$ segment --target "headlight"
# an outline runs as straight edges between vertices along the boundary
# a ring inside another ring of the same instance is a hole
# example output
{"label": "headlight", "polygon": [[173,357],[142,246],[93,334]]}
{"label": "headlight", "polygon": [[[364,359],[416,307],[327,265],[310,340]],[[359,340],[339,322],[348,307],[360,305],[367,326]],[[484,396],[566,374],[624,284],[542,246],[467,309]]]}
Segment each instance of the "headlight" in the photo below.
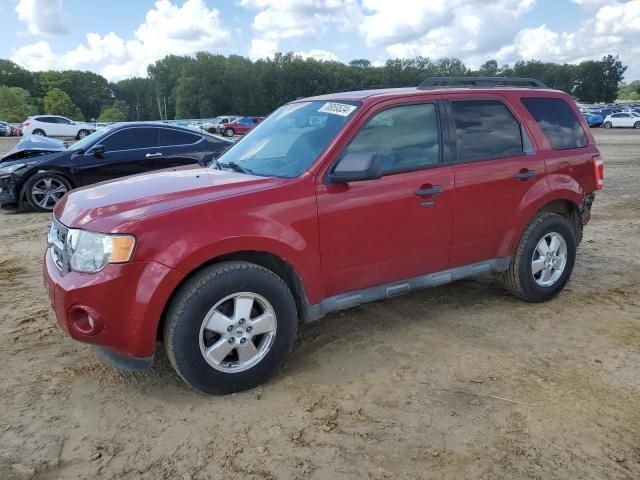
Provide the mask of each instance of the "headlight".
{"label": "headlight", "polygon": [[128,262],[131,258],[135,245],[135,238],[130,235],[117,235],[98,233],[75,229],[69,229],[67,239],[67,243],[70,254],[69,263],[71,270],[84,273],[94,273],[100,271],[109,263],[121,263]]}
{"label": "headlight", "polygon": [[19,163],[17,164],[11,165],[3,167],[0,167],[0,175],[7,175],[12,173],[27,165],[24,163]]}

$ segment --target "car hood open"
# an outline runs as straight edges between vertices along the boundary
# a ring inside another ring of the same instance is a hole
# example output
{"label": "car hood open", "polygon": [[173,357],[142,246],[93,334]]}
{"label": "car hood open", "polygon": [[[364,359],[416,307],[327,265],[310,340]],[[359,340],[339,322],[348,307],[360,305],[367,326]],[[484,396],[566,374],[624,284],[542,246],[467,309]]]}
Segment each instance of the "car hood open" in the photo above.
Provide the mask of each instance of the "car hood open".
{"label": "car hood open", "polygon": [[54,216],[66,226],[104,232],[114,231],[117,227],[134,219],[185,206],[258,190],[282,183],[285,179],[272,177],[260,177],[196,166],[195,165],[124,177],[117,180],[101,183],[71,191],[54,208]]}
{"label": "car hood open", "polygon": [[0,162],[4,162],[29,158],[46,154],[64,151],[66,151],[68,146],[65,142],[47,137],[33,135],[24,137],[8,152],[0,160]]}

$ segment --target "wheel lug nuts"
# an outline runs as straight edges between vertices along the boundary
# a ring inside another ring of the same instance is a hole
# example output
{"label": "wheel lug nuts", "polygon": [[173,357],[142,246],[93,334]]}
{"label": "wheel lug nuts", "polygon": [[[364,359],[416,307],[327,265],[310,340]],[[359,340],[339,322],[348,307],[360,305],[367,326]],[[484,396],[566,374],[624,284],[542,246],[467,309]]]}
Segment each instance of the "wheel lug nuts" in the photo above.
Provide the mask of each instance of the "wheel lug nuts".
{"label": "wheel lug nuts", "polygon": [[250,332],[252,331],[252,327],[250,326],[249,325],[246,329],[246,332]]}
{"label": "wheel lug nuts", "polygon": [[239,322],[240,325],[243,325],[245,323],[245,319],[240,319]]}
{"label": "wheel lug nuts", "polygon": [[233,338],[229,338],[228,342],[229,344],[233,344],[235,341],[236,340],[232,337]]}
{"label": "wheel lug nuts", "polygon": [[230,332],[232,331],[234,327],[232,326],[234,325],[230,325],[227,327],[227,331]]}
{"label": "wheel lug nuts", "polygon": [[245,337],[244,339],[243,337],[240,341],[241,344],[244,344],[246,341]]}

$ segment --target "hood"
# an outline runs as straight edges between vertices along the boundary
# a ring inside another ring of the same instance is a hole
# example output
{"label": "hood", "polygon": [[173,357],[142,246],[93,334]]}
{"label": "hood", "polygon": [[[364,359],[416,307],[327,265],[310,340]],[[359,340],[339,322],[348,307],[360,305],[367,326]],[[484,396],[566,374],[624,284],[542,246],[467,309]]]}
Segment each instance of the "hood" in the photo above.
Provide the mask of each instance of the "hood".
{"label": "hood", "polygon": [[24,159],[46,154],[59,152],[68,150],[66,142],[42,136],[25,136],[15,146],[0,159],[1,162]]}
{"label": "hood", "polygon": [[270,177],[261,177],[194,166],[169,169],[131,176],[71,191],[55,206],[54,216],[66,226],[105,232],[112,232],[119,226],[133,219],[216,199],[263,189],[283,183],[286,179]]}

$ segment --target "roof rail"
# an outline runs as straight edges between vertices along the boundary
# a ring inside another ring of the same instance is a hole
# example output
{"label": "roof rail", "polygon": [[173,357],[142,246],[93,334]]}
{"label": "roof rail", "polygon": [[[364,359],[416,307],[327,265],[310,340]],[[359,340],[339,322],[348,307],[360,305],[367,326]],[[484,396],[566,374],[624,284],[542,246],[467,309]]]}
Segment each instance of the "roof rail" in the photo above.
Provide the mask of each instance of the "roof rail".
{"label": "roof rail", "polygon": [[547,88],[547,86],[539,80],[531,78],[505,77],[431,77],[424,80],[417,88],[423,90],[435,88],[460,87],[480,87],[485,88],[489,87],[510,86],[516,86],[534,88]]}

